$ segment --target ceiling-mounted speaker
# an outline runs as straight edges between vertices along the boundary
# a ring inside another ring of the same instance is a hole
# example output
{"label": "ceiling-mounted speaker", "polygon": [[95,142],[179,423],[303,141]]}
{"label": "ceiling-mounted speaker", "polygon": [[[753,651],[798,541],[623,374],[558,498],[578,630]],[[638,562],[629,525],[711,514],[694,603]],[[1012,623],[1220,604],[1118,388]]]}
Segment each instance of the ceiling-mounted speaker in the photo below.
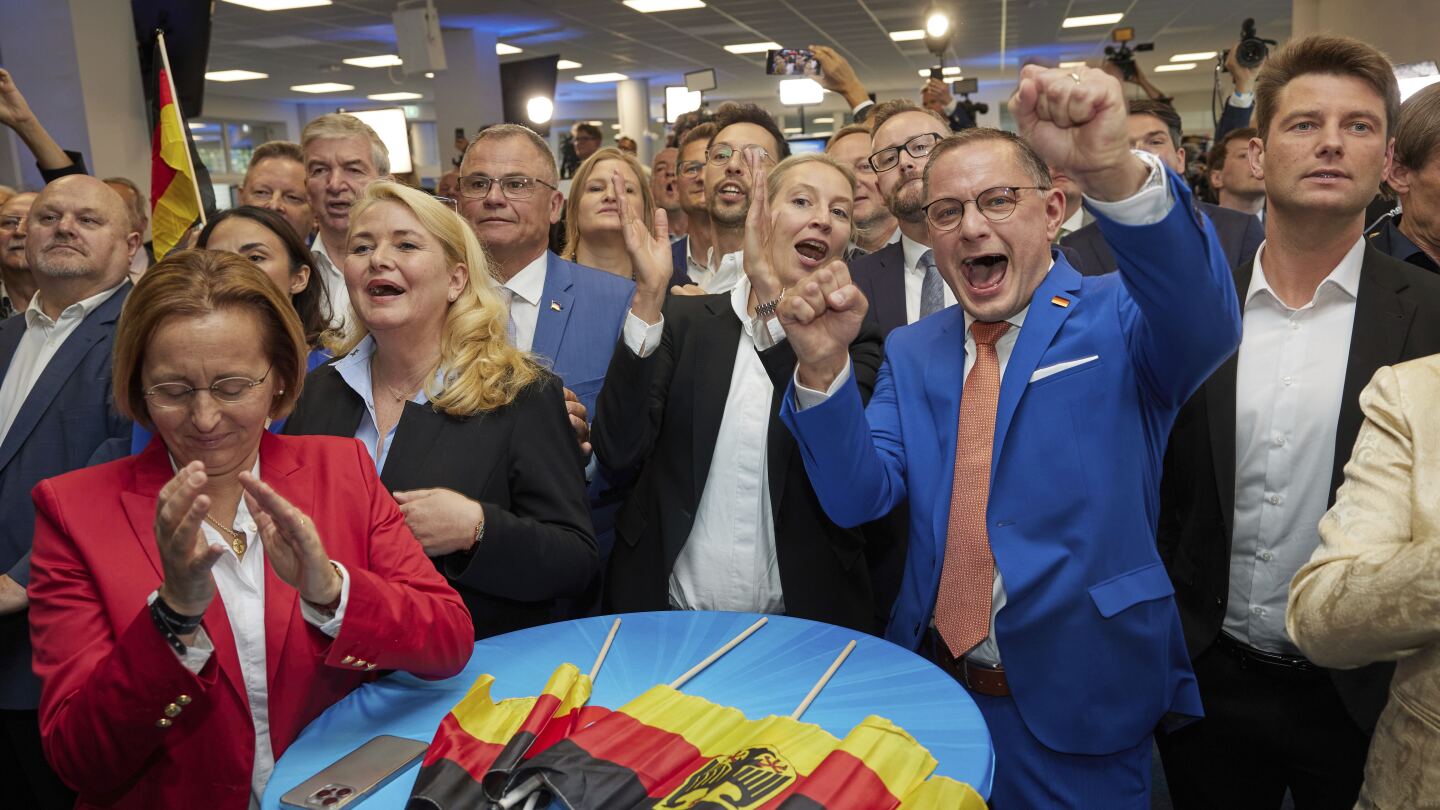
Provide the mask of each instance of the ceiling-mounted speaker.
{"label": "ceiling-mounted speaker", "polygon": [[398,53],[403,62],[402,69],[407,76],[445,70],[447,65],[441,34],[439,16],[433,5],[433,0],[426,0],[423,5],[400,6],[392,15],[395,30]]}

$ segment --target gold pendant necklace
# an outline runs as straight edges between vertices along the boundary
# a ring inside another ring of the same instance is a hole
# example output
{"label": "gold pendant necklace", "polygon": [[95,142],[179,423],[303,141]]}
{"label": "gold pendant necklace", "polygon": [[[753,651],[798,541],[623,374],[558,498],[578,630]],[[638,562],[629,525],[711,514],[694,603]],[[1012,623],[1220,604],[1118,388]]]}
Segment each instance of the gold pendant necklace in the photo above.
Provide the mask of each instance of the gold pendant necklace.
{"label": "gold pendant necklace", "polygon": [[206,514],[203,519],[220,532],[238,557],[242,559],[248,547],[244,533],[225,527]]}

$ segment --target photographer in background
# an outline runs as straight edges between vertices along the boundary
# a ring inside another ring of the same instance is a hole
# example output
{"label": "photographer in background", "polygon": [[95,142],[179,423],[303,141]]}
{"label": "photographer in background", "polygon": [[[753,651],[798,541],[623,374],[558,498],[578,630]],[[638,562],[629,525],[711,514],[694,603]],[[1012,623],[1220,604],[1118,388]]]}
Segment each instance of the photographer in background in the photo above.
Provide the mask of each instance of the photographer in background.
{"label": "photographer in background", "polygon": [[[952,90],[952,84],[932,75],[921,89],[921,106],[934,111],[945,117],[949,122],[952,130],[957,131],[978,126],[976,115],[989,113],[989,106],[984,103],[971,101],[968,93],[961,93],[961,99],[956,99]],[[935,67],[932,72],[940,69]]]}
{"label": "photographer in background", "polygon": [[1277,45],[1276,41],[1257,37],[1254,19],[1247,18],[1242,25],[1241,36],[1234,45],[1222,54],[1223,70],[1231,76],[1234,92],[1225,100],[1223,112],[1217,123],[1214,142],[1219,143],[1228,132],[1249,126],[1254,103],[1253,83],[1256,75],[1269,56],[1269,46]]}

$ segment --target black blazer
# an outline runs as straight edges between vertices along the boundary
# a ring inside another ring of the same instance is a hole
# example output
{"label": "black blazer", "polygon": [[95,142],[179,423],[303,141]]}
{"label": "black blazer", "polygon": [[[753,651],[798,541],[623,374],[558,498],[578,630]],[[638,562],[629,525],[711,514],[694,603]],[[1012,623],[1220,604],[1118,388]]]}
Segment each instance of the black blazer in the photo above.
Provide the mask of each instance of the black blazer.
{"label": "black blazer", "polygon": [[[1198,208],[1210,217],[1231,269],[1237,268],[1251,261],[1264,239],[1264,228],[1258,217],[1204,202],[1196,202]],[[1063,238],[1060,244],[1074,250],[1070,255],[1072,265],[1084,275],[1100,275],[1116,271],[1118,264],[1113,252],[1105,241],[1097,223],[1092,223]]]}
{"label": "black blazer", "polygon": [[[742,329],[726,294],[690,297],[670,296],[664,306],[665,322],[661,346],[642,360],[621,341],[614,352],[597,404],[591,440],[602,465],[624,469],[642,465],[635,489],[617,518],[617,540],[606,572],[605,601],[608,610],[619,612],[667,610],[669,574],[689,536],[711,466]],[[787,614],[874,632],[876,628],[869,577],[863,555],[864,537],[859,530],[839,528],[825,516],[806,474],[799,448],[777,415],[797,363],[788,340],[758,354],[775,388],[768,430],[767,460],[779,571]],[[867,399],[881,363],[881,338],[872,330],[864,330],[851,347],[852,372]]]}
{"label": "black blazer", "polygon": [[[1170,437],[1161,484],[1161,505],[1157,535],[1159,550],[1173,582],[1187,644],[1192,658],[1207,650],[1220,633],[1227,607],[1236,473],[1235,440],[1237,353],[1226,360],[1180,410]],[[1440,351],[1440,277],[1387,256],[1366,245],[1338,421],[1329,499],[1332,504],[1363,420],[1357,397],[1378,368]],[[1331,673],[1349,711],[1363,729],[1372,730],[1386,699],[1393,663]],[[1251,282],[1253,263],[1247,263],[1236,272],[1237,290],[1242,299]]]}
{"label": "black blazer", "polygon": [[[554,621],[557,598],[579,596],[598,573],[599,564],[579,449],[564,410],[561,381],[548,373],[543,380],[528,387],[509,405],[467,418],[454,417],[414,402],[406,402],[380,479],[391,492],[436,487],[451,489],[482,504],[486,520],[485,538],[471,551],[453,553],[433,560],[462,597],[470,611],[478,639]],[[284,426],[285,434],[354,436],[366,409],[362,399],[329,363],[309,373],[298,405]]]}

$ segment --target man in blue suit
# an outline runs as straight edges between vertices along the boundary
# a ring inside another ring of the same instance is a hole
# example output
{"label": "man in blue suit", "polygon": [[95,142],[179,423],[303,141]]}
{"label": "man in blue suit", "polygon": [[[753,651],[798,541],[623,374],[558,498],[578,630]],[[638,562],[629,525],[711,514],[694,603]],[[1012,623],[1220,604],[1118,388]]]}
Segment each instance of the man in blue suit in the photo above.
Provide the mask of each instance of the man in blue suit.
{"label": "man in blue suit", "polygon": [[[926,212],[938,265],[961,304],[892,333],[869,407],[863,409],[843,350],[863,321],[867,305],[842,266],[833,266],[782,302],[781,319],[800,362],[781,414],[802,447],[806,467],[827,514],[843,526],[872,520],[908,498],[911,517],[906,573],[886,637],[928,656],[965,684],[988,722],[997,753],[993,800],[998,808],[1148,808],[1152,731],[1168,716],[1199,716],[1201,708],[1169,581],[1154,544],[1161,456],[1176,410],[1239,342],[1239,319],[1228,267],[1209,221],[1198,215],[1184,182],[1149,155],[1128,150],[1121,84],[1098,69],[1070,71],[1027,66],[1010,107],[1027,141],[997,130],[967,129],[936,146],[925,173]],[[1119,259],[1119,274],[1084,278],[1050,244],[1064,216],[1064,194],[1050,187],[1047,164],[1063,166],[1080,187]]]}
{"label": "man in blue suit", "polygon": [[[495,265],[503,294],[510,299],[512,342],[542,358],[563,381],[572,424],[588,456],[588,424],[635,289],[634,283],[611,273],[566,261],[547,249],[550,226],[558,222],[565,198],[557,189],[558,171],[553,154],[543,139],[525,126],[506,124],[486,128],[471,142],[462,161],[459,180],[460,213],[469,221]],[[602,552],[607,554],[613,540],[613,516],[623,498],[623,489],[611,485],[592,463],[589,470],[592,516]]]}
{"label": "man in blue suit", "polygon": [[123,199],[107,185],[90,176],[76,175],[55,180],[36,198],[28,215],[26,254],[38,288],[27,310],[0,324],[0,507],[0,655],[0,773],[16,807],[70,807],[75,796],[53,775],[41,754],[37,714],[39,682],[32,673],[26,593],[34,519],[30,490],[41,480],[83,467],[99,445],[114,437],[128,437],[132,426],[113,408],[110,359],[115,326],[128,290],[127,269],[141,243]]}

